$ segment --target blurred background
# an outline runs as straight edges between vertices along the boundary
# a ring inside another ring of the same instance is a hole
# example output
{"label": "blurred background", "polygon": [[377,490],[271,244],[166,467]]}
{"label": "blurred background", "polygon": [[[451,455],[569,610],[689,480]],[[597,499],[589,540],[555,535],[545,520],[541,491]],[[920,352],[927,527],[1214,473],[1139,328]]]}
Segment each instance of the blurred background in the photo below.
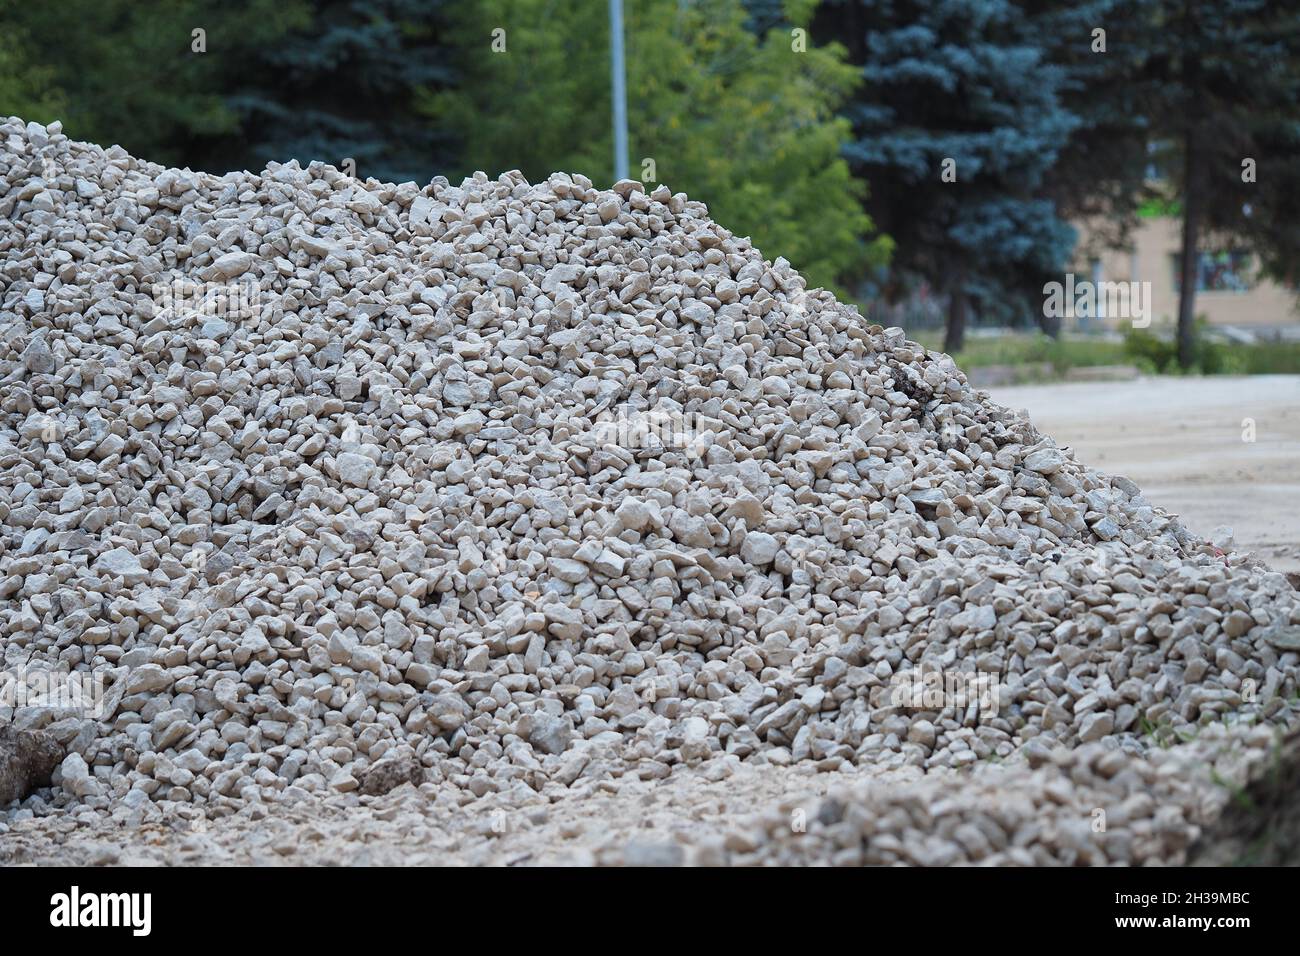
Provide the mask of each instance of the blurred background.
{"label": "blurred background", "polygon": [[[624,0],[629,175],[706,201],[714,218],[886,325],[901,325],[926,345],[951,351],[979,384],[1128,378],[1141,374],[1300,372],[1300,274],[1300,4],[1263,0]],[[169,165],[219,172],[290,160],[325,162],[380,181],[417,181],[519,169],[535,181],[557,170],[580,172],[607,186],[613,178],[610,9],[604,0],[248,0],[244,2],[105,0],[0,0],[0,113],[45,122],[61,118],[69,135]],[[1113,296],[1130,290],[1142,296],[1140,309]]]}

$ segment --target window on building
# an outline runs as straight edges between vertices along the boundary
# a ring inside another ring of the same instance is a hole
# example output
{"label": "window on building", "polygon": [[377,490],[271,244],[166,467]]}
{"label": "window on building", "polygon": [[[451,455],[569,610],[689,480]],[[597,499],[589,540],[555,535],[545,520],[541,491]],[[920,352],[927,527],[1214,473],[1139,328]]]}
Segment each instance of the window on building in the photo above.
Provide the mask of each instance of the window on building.
{"label": "window on building", "polygon": [[[1237,250],[1220,252],[1201,252],[1197,280],[1197,292],[1248,292],[1254,284],[1253,259],[1246,251]],[[1175,291],[1181,291],[1182,266],[1180,253],[1172,253],[1170,257]]]}

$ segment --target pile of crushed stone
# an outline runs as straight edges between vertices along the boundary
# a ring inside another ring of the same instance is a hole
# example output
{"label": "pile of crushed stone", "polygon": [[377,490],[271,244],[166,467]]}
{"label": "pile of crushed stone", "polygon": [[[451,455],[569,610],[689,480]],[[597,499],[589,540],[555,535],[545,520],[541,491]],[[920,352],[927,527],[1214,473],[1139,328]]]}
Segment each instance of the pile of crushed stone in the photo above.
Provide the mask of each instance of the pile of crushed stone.
{"label": "pile of crushed stone", "polygon": [[[1164,743],[1193,738],[1210,722],[1244,728],[1290,723],[1300,648],[1300,596],[1282,574],[1196,538],[1124,478],[1088,470],[1026,419],[973,389],[951,360],[877,326],[710,220],[704,204],[629,180],[600,191],[579,174],[392,185],[293,163],[221,176],[165,168],[11,117],[0,129],[0,638],[6,674],[66,672],[100,689],[93,704],[0,698],[0,723],[50,736],[67,754],[51,779],[8,813],[106,812],[134,820],[180,812],[219,816],[253,803],[320,797],[357,801],[408,785],[452,805],[488,797],[523,803],[578,788],[663,779],[684,767],[718,781],[745,765],[808,763],[825,772],[913,767],[959,783],[963,768],[1034,778],[1043,762],[1077,750],[1107,780]],[[882,816],[871,840],[901,839]]]}

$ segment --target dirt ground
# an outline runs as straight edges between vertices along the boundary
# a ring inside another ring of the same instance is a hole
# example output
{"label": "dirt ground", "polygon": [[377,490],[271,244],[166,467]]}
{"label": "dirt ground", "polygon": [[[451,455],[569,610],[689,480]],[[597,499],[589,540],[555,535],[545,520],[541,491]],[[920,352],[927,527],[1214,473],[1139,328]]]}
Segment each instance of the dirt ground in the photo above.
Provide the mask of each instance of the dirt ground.
{"label": "dirt ground", "polygon": [[1300,572],[1300,375],[1188,378],[1159,377],[1129,382],[1064,384],[990,388],[990,395],[1002,404],[1028,410],[1038,430],[1073,448],[1079,459],[1094,468],[1134,479],[1152,504],[1179,515],[1191,530],[1207,537],[1214,528],[1225,525],[1233,528],[1238,549],[1257,552],[1262,560],[1280,570]]}
{"label": "dirt ground", "polygon": [[[47,864],[380,864],[413,863],[498,865],[715,862],[719,847],[730,846],[755,810],[780,804],[815,805],[829,789],[873,778],[890,785],[916,779],[914,767],[874,774],[871,768],[823,773],[805,764],[790,767],[742,765],[722,778],[687,769],[662,781],[623,780],[513,806],[495,801],[449,802],[430,785],[359,803],[356,796],[275,808],[255,806],[227,819],[87,818],[24,819],[0,825],[0,865]],[[1279,570],[1300,569],[1300,375],[1244,378],[1164,379],[991,389],[996,401],[1029,411],[1036,425],[1092,467],[1133,478],[1153,504],[1179,514],[1193,531],[1207,536],[1218,525],[1234,527],[1238,549],[1253,550]],[[1254,441],[1242,440],[1253,421]]]}
{"label": "dirt ground", "polygon": [[[438,789],[430,783],[417,790],[408,785],[382,797],[337,796],[271,807],[255,806],[221,819],[46,818],[17,821],[0,838],[0,866],[29,865],[273,865],[415,865],[480,866],[710,863],[724,834],[746,824],[755,812],[791,800],[813,815],[823,793],[861,779],[859,771],[820,773],[810,762],[794,766],[740,764],[721,781],[686,767],[662,781],[642,781],[630,776],[516,803],[497,794],[460,804],[437,799]],[[879,780],[913,781],[921,774],[914,767],[878,773]]]}

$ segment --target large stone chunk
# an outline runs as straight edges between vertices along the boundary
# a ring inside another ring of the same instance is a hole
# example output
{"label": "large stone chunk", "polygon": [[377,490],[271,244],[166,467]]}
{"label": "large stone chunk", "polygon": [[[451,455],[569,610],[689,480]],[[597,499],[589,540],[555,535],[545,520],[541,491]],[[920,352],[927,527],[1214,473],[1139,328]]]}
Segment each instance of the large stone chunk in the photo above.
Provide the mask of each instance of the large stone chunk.
{"label": "large stone chunk", "polygon": [[545,713],[536,713],[528,717],[527,738],[534,749],[545,754],[559,754],[564,752],[568,747],[573,735],[572,727],[565,718]]}
{"label": "large stone chunk", "polygon": [[347,484],[363,488],[368,485],[377,468],[375,462],[367,456],[352,452],[346,452],[339,455],[337,460],[339,479]]}
{"label": "large stone chunk", "polygon": [[134,584],[144,580],[148,575],[141,565],[138,557],[125,547],[117,547],[101,553],[95,562],[95,568],[99,571],[115,577],[120,577],[128,584]]}
{"label": "large stone chunk", "polygon": [[383,795],[407,782],[417,786],[425,780],[425,770],[416,758],[400,757],[382,760],[362,772],[359,781],[360,793],[367,795]]}
{"label": "large stone chunk", "polygon": [[13,801],[22,799],[35,789],[50,786],[52,774],[64,758],[64,751],[53,736],[41,731],[16,730],[9,726],[0,727],[0,808]]}

